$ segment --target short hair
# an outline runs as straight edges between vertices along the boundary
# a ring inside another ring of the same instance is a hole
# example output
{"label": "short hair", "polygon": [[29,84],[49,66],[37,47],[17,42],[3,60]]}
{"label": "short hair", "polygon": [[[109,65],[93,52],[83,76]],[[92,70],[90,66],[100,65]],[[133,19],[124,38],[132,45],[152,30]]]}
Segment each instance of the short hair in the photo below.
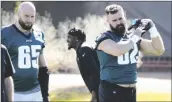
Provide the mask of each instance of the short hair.
{"label": "short hair", "polygon": [[110,14],[108,13],[114,14],[118,12],[119,11],[124,11],[122,7],[122,6],[115,4],[111,4],[113,5],[108,5],[105,9],[106,14]]}
{"label": "short hair", "polygon": [[24,4],[30,4],[30,6],[32,6],[35,10],[36,12],[36,8],[33,2],[27,1],[23,1],[25,2],[21,2],[18,7],[17,9],[19,13],[19,10],[21,10],[21,6]]}
{"label": "short hair", "polygon": [[86,40],[86,36],[84,32],[85,31],[83,31],[79,29],[73,28],[69,30],[68,35],[74,36],[78,38],[77,39],[83,42],[87,41]]}

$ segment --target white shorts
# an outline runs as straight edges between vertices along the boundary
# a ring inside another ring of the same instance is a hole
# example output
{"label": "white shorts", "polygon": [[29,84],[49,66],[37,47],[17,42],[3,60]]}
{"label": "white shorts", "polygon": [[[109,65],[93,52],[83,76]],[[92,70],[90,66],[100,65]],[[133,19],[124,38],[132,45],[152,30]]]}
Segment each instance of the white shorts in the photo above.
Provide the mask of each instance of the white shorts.
{"label": "white shorts", "polygon": [[39,92],[29,93],[31,94],[26,94],[16,93],[15,91],[14,96],[14,101],[17,101],[15,102],[19,101],[23,102],[28,101],[38,101],[42,102],[43,101],[41,91],[37,91]]}

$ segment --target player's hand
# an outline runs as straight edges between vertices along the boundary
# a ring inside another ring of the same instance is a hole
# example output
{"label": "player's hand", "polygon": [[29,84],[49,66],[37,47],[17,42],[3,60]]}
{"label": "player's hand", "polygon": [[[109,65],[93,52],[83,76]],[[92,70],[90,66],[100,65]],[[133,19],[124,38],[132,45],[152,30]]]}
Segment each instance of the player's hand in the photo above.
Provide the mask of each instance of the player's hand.
{"label": "player's hand", "polygon": [[97,102],[96,94],[93,90],[92,92],[92,95],[91,102]]}
{"label": "player's hand", "polygon": [[43,102],[49,102],[49,97],[47,96],[48,97],[43,97]]}
{"label": "player's hand", "polygon": [[130,33],[129,38],[133,43],[136,43],[141,40],[141,37],[137,35],[133,34],[131,34]]}
{"label": "player's hand", "polygon": [[133,46],[131,49],[134,49],[135,44],[138,45],[140,45],[141,40],[141,36],[140,38],[139,36],[134,34],[130,34],[129,37],[129,39]]}
{"label": "player's hand", "polygon": [[141,19],[141,22],[143,26],[149,25],[147,24],[149,23],[150,24],[150,28],[155,27],[155,25],[151,19]]}
{"label": "player's hand", "polygon": [[158,32],[156,27],[152,20],[150,19],[142,19],[141,21],[144,26],[145,24],[145,28],[148,32],[149,30],[150,36],[151,38],[155,38],[155,37],[159,36],[159,32]]}
{"label": "player's hand", "polygon": [[142,36],[142,34],[146,31],[142,29],[144,28],[141,27],[136,28],[135,30],[133,30],[132,34],[136,35],[140,37]]}
{"label": "player's hand", "polygon": [[151,19],[138,19],[140,20],[136,19],[131,21],[134,22],[132,24],[133,26],[132,27],[136,29],[133,30],[133,34],[137,35],[141,37],[145,34],[145,32],[149,31],[150,28],[155,27],[155,25]]}

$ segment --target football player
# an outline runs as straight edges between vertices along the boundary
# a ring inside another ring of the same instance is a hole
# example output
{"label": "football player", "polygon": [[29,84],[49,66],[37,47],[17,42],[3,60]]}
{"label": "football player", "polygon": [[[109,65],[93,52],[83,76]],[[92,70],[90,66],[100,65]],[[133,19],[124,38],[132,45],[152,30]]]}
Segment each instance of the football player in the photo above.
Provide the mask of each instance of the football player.
{"label": "football player", "polygon": [[48,97],[48,89],[49,77],[47,65],[44,57],[43,50],[45,46],[44,43],[44,33],[40,30],[33,27],[35,20],[36,13],[36,9],[33,3],[31,2],[22,2],[19,6],[17,14],[18,14],[18,19],[15,23],[2,28],[1,31],[1,38],[2,44],[4,44],[7,48],[11,57],[16,73],[13,75],[15,90],[14,97],[14,101],[23,101],[21,102],[28,101],[42,101],[46,102],[49,100]]}
{"label": "football player", "polygon": [[150,34],[151,40],[146,39],[142,38],[139,36],[135,35],[135,32],[131,33],[130,34],[127,30],[127,19],[125,15],[125,13],[121,5],[113,4],[108,6],[105,9],[107,21],[109,24],[109,30],[101,34],[96,41],[97,45],[96,47],[97,53],[98,58],[100,63],[100,76],[99,97],[99,101],[102,102],[136,102],[136,89],[137,75],[137,71],[136,67],[138,58],[139,51],[143,52],[145,54],[159,56],[163,54],[165,50],[163,42],[161,37],[155,25],[151,19],[142,19],[141,21],[143,26],[144,25],[150,24],[150,29],[148,30]]}

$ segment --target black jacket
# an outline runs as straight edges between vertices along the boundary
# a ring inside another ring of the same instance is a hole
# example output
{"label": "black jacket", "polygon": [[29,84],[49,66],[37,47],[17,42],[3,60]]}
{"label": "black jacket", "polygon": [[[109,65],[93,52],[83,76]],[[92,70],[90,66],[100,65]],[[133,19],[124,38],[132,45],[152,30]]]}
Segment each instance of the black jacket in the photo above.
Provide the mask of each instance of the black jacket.
{"label": "black jacket", "polygon": [[85,47],[80,46],[77,50],[76,52],[77,54],[77,63],[82,77],[86,85],[90,92],[93,91],[99,92],[98,91],[98,90],[100,79],[100,73],[99,64],[97,56],[96,57],[92,49],[93,48],[91,48],[87,46],[83,46]]}

